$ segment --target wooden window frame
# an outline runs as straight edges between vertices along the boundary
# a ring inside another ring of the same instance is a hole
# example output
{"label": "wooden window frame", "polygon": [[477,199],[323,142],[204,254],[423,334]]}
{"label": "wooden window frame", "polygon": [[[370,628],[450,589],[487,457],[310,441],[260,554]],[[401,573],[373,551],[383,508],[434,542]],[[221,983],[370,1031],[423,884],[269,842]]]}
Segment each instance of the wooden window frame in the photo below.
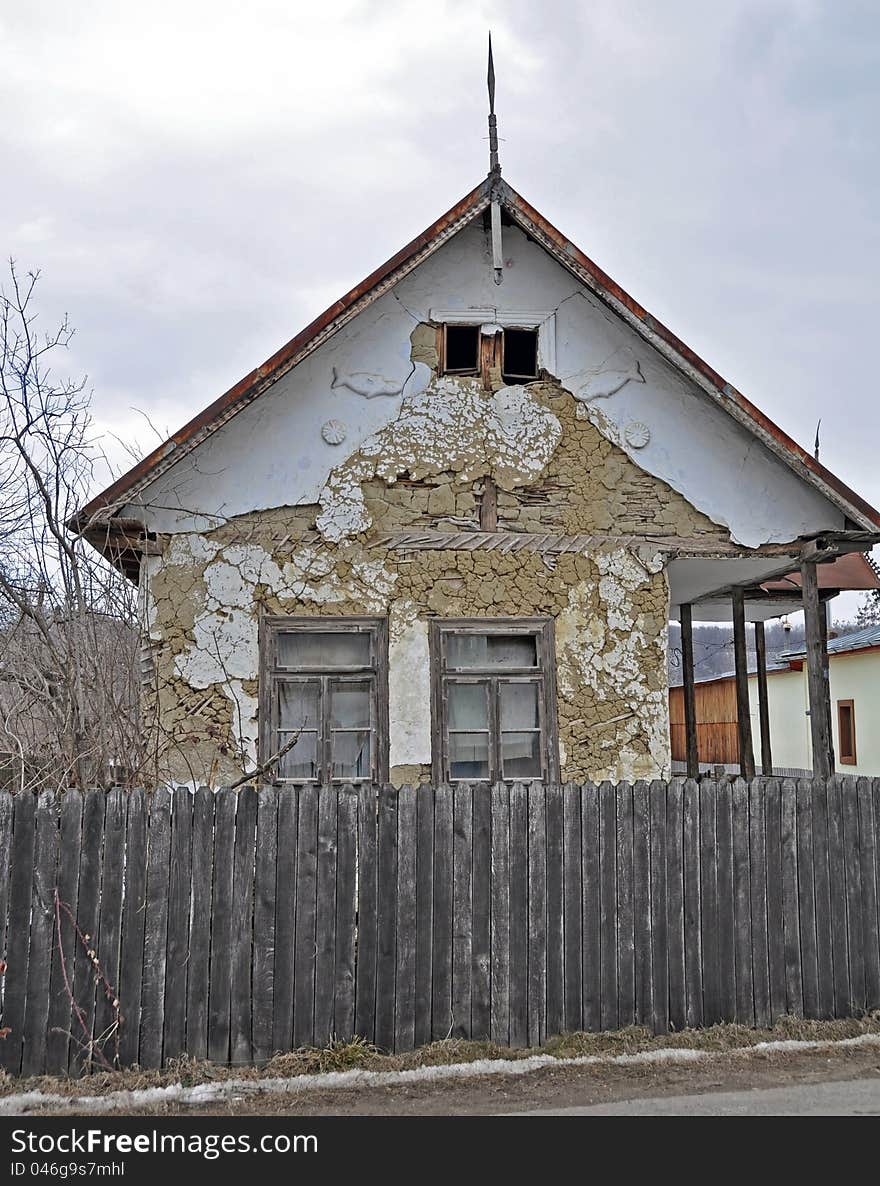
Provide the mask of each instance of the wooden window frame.
{"label": "wooden window frame", "polygon": [[[435,782],[466,782],[490,785],[496,782],[539,781],[556,784],[560,778],[556,684],[555,631],[553,618],[542,618],[433,619],[430,624],[429,639],[431,682],[432,774]],[[488,779],[455,779],[450,777],[448,754],[448,718],[446,688],[450,681],[463,683],[489,681],[538,683],[540,688],[539,701],[541,744],[541,774],[532,779],[503,778],[501,774],[499,700],[497,694],[490,696],[490,775]],[[510,668],[447,668],[445,659],[447,635],[462,634],[523,634],[536,638],[537,668],[522,669]]]}
{"label": "wooden window frame", "polygon": [[[446,320],[439,326],[439,374],[457,377],[480,377],[484,386],[490,386],[490,371],[495,368],[499,369],[505,382],[536,382],[542,374],[541,351],[541,326],[512,324],[494,325],[495,332],[489,333],[484,331],[488,323],[472,321]],[[518,375],[504,372],[505,337],[508,330],[533,334],[535,339],[535,373],[527,375]],[[447,332],[451,328],[469,328],[477,330],[477,347],[474,367],[450,369],[447,364]]]}
{"label": "wooden window frame", "polygon": [[[328,779],[283,779],[274,771],[266,780],[281,785],[341,785],[345,783],[380,783],[388,781],[389,743],[388,718],[388,626],[386,618],[369,616],[289,616],[265,615],[260,621],[259,736],[260,764],[265,763],[279,747],[271,748],[279,726],[277,687],[281,681],[295,683],[321,680],[319,700],[322,706],[319,733],[321,771]],[[370,774],[361,778],[332,778],[330,731],[326,718],[328,697],[326,691],[329,680],[373,680],[376,688],[371,697],[371,730],[373,737]],[[312,668],[292,668],[281,665],[278,660],[278,639],[281,634],[296,633],[367,633],[370,637],[370,664],[366,666],[324,666]]]}
{"label": "wooden window frame", "polygon": [[[844,765],[857,765],[856,725],[854,699],[838,699],[837,701],[839,762]],[[850,733],[852,745],[852,754],[844,754],[843,747],[842,710],[848,710],[850,715]]]}

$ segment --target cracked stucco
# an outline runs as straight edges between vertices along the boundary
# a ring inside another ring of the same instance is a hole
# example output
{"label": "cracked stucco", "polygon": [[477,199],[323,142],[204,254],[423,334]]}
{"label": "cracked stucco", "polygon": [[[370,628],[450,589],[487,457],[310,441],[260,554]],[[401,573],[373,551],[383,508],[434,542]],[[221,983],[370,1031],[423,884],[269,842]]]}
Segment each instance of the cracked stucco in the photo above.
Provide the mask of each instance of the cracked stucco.
{"label": "cracked stucco", "polygon": [[324,539],[333,544],[366,532],[372,524],[361,487],[374,476],[392,484],[404,472],[415,478],[451,471],[461,480],[490,474],[504,490],[530,484],[540,477],[561,438],[561,427],[554,413],[536,400],[525,386],[506,386],[491,394],[484,391],[477,380],[435,378],[425,391],[404,399],[397,419],[365,441],[354,455],[332,470],[319,496],[321,510],[315,525]]}
{"label": "cracked stucco", "polygon": [[157,753],[162,776],[190,781],[228,781],[257,762],[260,615],[366,614],[389,617],[390,776],[397,783],[431,777],[429,626],[430,617],[551,616],[556,622],[557,702],[562,773],[564,779],[662,777],[670,773],[666,681],[667,582],[660,555],[634,548],[598,548],[588,555],[562,554],[549,566],[539,553],[395,550],[375,545],[380,533],[413,526],[451,532],[478,521],[480,489],[487,472],[497,480],[499,528],[511,530],[630,534],[724,534],[665,484],[647,475],[579,414],[577,401],[554,380],[485,394],[472,380],[446,379],[428,387],[437,405],[427,410],[419,396],[404,402],[402,416],[339,468],[351,497],[292,507],[240,516],[212,531],[162,537],[163,557],[151,559],[150,610],[156,677],[149,697],[157,730]]}

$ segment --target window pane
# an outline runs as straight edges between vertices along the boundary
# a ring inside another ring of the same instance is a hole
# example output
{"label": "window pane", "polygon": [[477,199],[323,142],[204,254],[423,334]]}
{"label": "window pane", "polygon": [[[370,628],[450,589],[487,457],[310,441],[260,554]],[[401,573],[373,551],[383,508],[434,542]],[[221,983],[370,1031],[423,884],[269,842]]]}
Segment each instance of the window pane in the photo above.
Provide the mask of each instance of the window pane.
{"label": "window pane", "polygon": [[540,752],[541,736],[538,731],[529,733],[502,733],[501,745],[503,778],[529,778],[542,776]]}
{"label": "window pane", "polygon": [[295,669],[304,668],[326,669],[336,667],[369,666],[371,662],[370,653],[370,633],[366,631],[353,632],[325,631],[308,631],[281,632],[278,636],[278,665]]}
{"label": "window pane", "polygon": [[[279,778],[297,781],[302,780],[314,780],[318,778],[317,748],[317,733],[309,731],[300,733],[294,745],[278,761]],[[294,734],[282,731],[277,735],[276,752],[282,748]]]}
{"label": "window pane", "polygon": [[447,634],[447,665],[452,668],[532,668],[537,666],[536,639],[534,635],[475,634],[465,633],[451,634]]}
{"label": "window pane", "polygon": [[279,728],[284,729],[296,730],[305,726],[316,728],[319,720],[318,700],[319,696],[319,685],[317,681],[307,682],[279,682],[278,687],[279,707],[278,720]]}
{"label": "window pane", "polygon": [[346,728],[369,728],[371,723],[370,715],[371,685],[370,681],[346,682],[335,682],[331,683],[331,699],[330,710],[332,726]]}
{"label": "window pane", "polygon": [[504,333],[503,346],[503,370],[505,376],[526,377],[535,377],[537,372],[537,343],[538,335],[536,330],[506,329]]}
{"label": "window pane", "polygon": [[370,741],[371,735],[369,731],[343,732],[335,731],[332,736],[332,779],[356,779],[369,778],[371,774],[370,749]]}
{"label": "window pane", "polygon": [[478,326],[468,326],[446,325],[445,330],[445,368],[448,372],[457,371],[476,371],[478,367],[478,352],[480,331]]}
{"label": "window pane", "polygon": [[450,733],[449,738],[449,755],[450,777],[456,779],[485,780],[489,778],[489,754],[488,735],[484,733]]}
{"label": "window pane", "polygon": [[540,727],[538,687],[538,683],[500,683],[501,714],[501,730],[526,730]]}
{"label": "window pane", "polygon": [[447,693],[449,720],[449,728],[455,730],[484,730],[488,728],[488,708],[487,685],[483,683],[475,684],[465,684],[451,682],[447,683]]}

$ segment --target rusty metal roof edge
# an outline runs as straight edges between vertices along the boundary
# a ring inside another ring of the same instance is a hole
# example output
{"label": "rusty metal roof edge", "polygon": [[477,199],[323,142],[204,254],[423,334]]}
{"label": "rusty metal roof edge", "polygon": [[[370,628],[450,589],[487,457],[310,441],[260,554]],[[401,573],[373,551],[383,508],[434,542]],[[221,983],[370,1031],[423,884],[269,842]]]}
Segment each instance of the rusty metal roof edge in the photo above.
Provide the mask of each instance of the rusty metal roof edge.
{"label": "rusty metal roof edge", "polygon": [[491,178],[487,178],[414,239],[327,309],[260,366],[256,368],[199,413],[163,443],[85,505],[72,517],[71,524],[79,526],[105,511],[111,515],[163,472],[179,461],[208,436],[233,417],[285,374],[332,336],[347,322],[399,281],[486,208],[489,202]]}
{"label": "rusty metal roof edge", "polygon": [[501,200],[511,217],[604,302],[608,304],[657,350],[709,394],[739,423],[759,439],[803,479],[826,496],[839,509],[875,527],[880,526],[880,512],[818,461],[746,397],[735,388],[661,322],[647,311],[606,273],[550,223],[505,181],[500,181]]}

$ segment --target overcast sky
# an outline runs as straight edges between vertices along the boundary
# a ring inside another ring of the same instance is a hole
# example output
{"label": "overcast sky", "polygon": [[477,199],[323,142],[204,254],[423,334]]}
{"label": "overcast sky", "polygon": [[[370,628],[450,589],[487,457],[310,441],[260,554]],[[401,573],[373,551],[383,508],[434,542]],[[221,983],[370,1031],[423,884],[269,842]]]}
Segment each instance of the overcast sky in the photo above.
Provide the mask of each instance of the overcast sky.
{"label": "overcast sky", "polygon": [[821,416],[822,460],[876,506],[880,503],[880,410],[873,345],[878,334],[880,74],[880,6],[870,0],[665,0],[504,0],[435,0],[430,4],[350,0],[310,6],[283,0],[153,0],[146,6],[110,0],[32,0],[0,7],[0,160],[0,240],[22,269],[42,269],[41,306],[47,322],[66,310],[77,329],[68,370],[89,375],[99,428],[150,448],[155,443],[137,408],[164,432],[178,428],[473,187],[486,172],[486,30],[493,28],[504,177],[594,260],[801,443],[810,447]]}

